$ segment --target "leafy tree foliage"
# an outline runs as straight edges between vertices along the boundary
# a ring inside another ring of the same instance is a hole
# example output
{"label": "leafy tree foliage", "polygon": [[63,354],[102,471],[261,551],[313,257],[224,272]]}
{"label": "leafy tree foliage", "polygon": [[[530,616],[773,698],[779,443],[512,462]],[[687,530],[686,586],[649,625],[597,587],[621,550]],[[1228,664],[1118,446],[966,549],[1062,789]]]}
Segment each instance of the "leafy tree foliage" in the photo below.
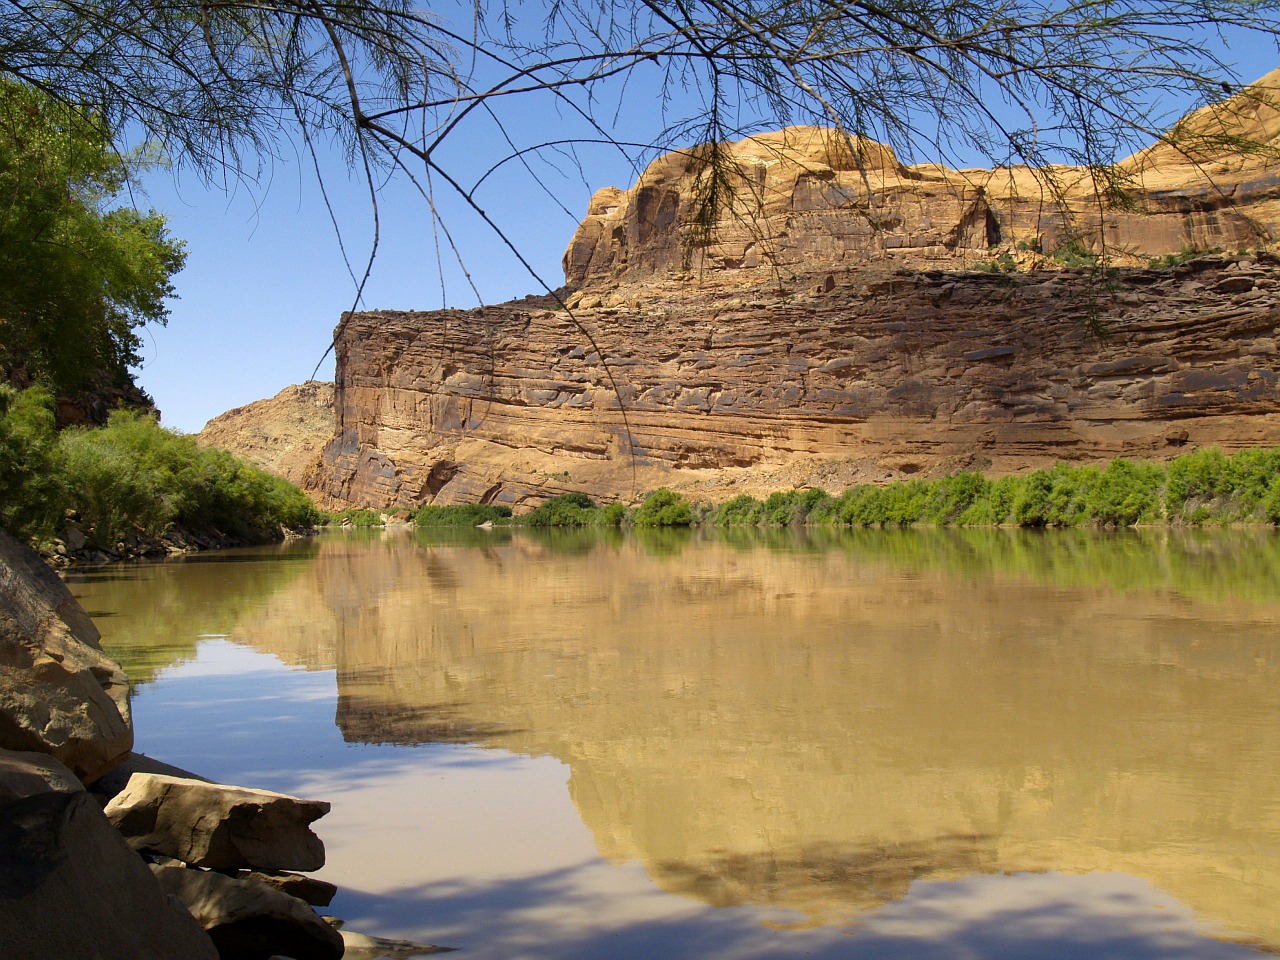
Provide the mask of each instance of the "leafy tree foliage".
{"label": "leafy tree foliage", "polygon": [[52,536],[63,509],[64,491],[57,468],[58,458],[56,430],[52,408],[52,398],[46,390],[35,388],[20,392],[5,384],[0,384],[0,526],[19,536]]}
{"label": "leafy tree foliage", "polygon": [[174,294],[170,278],[184,263],[182,244],[170,238],[160,214],[111,205],[130,180],[129,163],[114,151],[102,125],[89,115],[23,85],[10,81],[0,83],[0,367],[24,369],[28,376],[60,392],[75,392],[93,375],[103,373],[120,386],[128,381],[128,367],[138,361],[138,329],[146,323],[164,323],[167,316],[165,298]]}

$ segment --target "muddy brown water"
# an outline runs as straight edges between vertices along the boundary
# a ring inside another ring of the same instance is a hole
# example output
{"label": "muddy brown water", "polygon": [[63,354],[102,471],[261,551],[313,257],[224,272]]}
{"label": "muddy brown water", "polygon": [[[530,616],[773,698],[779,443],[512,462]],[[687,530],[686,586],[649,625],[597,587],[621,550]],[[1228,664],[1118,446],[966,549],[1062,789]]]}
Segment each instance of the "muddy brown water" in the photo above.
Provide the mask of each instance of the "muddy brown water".
{"label": "muddy brown water", "polygon": [[707,957],[1246,957],[1280,950],[1280,536],[1270,531],[1031,533],[999,530],[615,535],[403,531],[333,533],[289,545],[72,573],[68,580],[133,678],[139,749],[212,777],[331,800],[335,810],[317,825],[330,854],[322,875],[343,888],[331,909],[356,929],[459,947],[480,958]]}

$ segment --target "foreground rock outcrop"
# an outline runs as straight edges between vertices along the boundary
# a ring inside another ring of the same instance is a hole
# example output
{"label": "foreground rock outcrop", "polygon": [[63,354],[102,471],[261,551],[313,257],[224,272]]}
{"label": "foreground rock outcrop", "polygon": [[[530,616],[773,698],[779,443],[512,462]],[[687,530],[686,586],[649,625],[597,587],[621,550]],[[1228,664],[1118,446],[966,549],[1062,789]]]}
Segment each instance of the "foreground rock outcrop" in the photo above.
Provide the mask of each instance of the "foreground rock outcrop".
{"label": "foreground rock outcrop", "polygon": [[3,933],[2,955],[17,958],[100,958],[104,960],[216,960],[219,953],[189,913],[170,902],[142,860],[130,849],[71,771],[45,754],[0,751],[0,929]]}
{"label": "foreground rock outcrop", "polygon": [[163,890],[183,904],[208,935],[224,960],[267,960],[274,955],[284,955],[296,960],[337,960],[343,956],[344,944],[341,934],[326,923],[304,902],[256,880],[230,878],[217,872],[192,870],[177,866],[153,866],[153,871]]}
{"label": "foreground rock outcrop", "polygon": [[324,846],[308,825],[328,813],[331,805],[322,801],[308,801],[273,792],[190,780],[159,774],[135,773],[123,791],[106,806],[105,813],[134,849],[149,851],[178,859],[190,866],[217,869],[257,868],[267,870],[317,870],[324,866]]}
{"label": "foreground rock outcrop", "polygon": [[0,747],[12,750],[47,752],[88,783],[108,772],[130,752],[134,740],[128,701],[128,681],[120,667],[101,651],[99,632],[60,579],[31,551],[0,530]]}
{"label": "foreground rock outcrop", "polygon": [[[324,506],[411,507],[422,503],[497,502],[521,507],[567,491],[627,500],[663,484],[709,500],[811,483],[831,488],[978,465],[997,472],[1119,456],[1160,458],[1208,444],[1228,450],[1280,443],[1277,325],[1280,314],[1280,261],[1265,250],[1280,233],[1279,70],[1225,103],[1189,115],[1172,138],[1120,163],[1128,202],[1100,205],[1095,181],[1081,168],[975,170],[902,165],[887,148],[813,128],[791,128],[724,147],[741,187],[709,244],[697,234],[698,152],[659,157],[631,189],[598,192],[563,261],[569,288],[554,296],[469,311],[376,312],[345,315],[336,332],[335,435],[303,483]],[[1237,134],[1257,143],[1257,151],[1227,153],[1222,146]],[[1255,253],[1196,257],[1196,250],[1244,248]]]}

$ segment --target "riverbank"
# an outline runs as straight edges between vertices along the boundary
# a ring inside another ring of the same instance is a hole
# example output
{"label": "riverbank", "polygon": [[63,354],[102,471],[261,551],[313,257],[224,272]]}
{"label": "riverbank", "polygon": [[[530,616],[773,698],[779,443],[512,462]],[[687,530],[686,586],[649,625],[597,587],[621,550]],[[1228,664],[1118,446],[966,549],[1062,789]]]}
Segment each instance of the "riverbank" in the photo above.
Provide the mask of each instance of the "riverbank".
{"label": "riverbank", "polygon": [[330,804],[258,789],[225,785],[135,752],[129,681],[118,664],[103,653],[97,628],[57,575],[32,551],[0,531],[0,877],[0,927],[5,930],[5,951],[50,960],[75,960],[90,955],[106,960],[250,960],[285,954],[297,960],[337,960],[341,957],[412,957],[440,951],[438,947],[344,931],[342,921],[315,912],[332,901],[335,885],[299,874],[325,865],[325,846],[309,825],[329,812]]}
{"label": "riverbank", "polygon": [[652,492],[636,505],[598,503],[580,492],[550,498],[528,513],[514,518],[509,508],[496,505],[428,506],[387,515],[366,508],[335,515],[333,521],[352,526],[378,526],[387,521],[412,522],[425,526],[468,526],[514,524],[534,527],[705,526],[787,527],[804,525],[861,527],[914,526],[1122,527],[1144,525],[1275,525],[1280,523],[1280,449],[1245,450],[1229,457],[1216,449],[1202,449],[1159,463],[1116,458],[1104,466],[1059,464],[1049,469],[995,477],[970,469],[935,479],[917,478],[880,484],[858,484],[834,495],[814,486],[776,492],[762,499],[744,493],[721,503],[702,502],[664,488]]}
{"label": "riverbank", "polygon": [[101,563],[271,542],[308,530],[323,517],[306,496],[291,484],[219,450],[198,447],[194,438],[161,428],[152,416],[124,410],[113,411],[105,427],[56,429],[52,395],[37,387],[19,392],[0,385],[0,526],[21,540],[34,545],[49,562],[59,566],[77,562]]}

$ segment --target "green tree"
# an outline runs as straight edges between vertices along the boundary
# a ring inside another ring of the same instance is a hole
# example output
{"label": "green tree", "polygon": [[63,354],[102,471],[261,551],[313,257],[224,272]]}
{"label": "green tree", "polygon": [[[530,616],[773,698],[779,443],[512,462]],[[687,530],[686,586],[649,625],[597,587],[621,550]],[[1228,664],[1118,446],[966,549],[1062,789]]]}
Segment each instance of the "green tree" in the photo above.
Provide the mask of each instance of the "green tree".
{"label": "green tree", "polygon": [[170,279],[184,261],[183,244],[170,238],[161,215],[113,205],[130,180],[130,164],[114,150],[102,125],[91,116],[19,83],[0,82],[0,364],[13,373],[17,368],[58,392],[76,392],[90,377],[105,375],[119,386],[129,381],[129,366],[138,361],[138,329],[146,323],[164,323],[167,316],[165,298],[174,295]]}
{"label": "green tree", "polygon": [[21,538],[45,537],[55,535],[63,513],[66,492],[62,479],[52,397],[46,390],[36,387],[20,392],[0,382],[0,526]]}

